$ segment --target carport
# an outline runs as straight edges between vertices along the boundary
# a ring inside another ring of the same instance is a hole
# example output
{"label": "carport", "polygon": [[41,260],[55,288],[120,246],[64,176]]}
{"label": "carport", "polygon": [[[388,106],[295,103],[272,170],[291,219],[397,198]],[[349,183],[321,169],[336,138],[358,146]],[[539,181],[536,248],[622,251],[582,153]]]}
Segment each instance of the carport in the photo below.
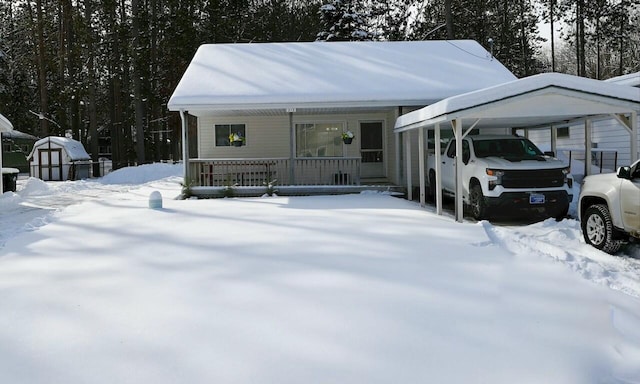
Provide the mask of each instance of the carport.
{"label": "carport", "polygon": [[[596,120],[614,118],[629,132],[632,162],[638,159],[638,114],[640,110],[640,89],[632,87],[623,86],[565,74],[547,73],[524,78],[496,86],[452,97],[399,117],[395,123],[394,133],[402,135],[401,140],[404,146],[408,190],[411,191],[411,133],[418,129],[420,203],[424,206],[426,198],[425,167],[425,130],[434,129],[436,176],[436,209],[438,214],[442,214],[441,149],[441,129],[451,126],[456,143],[456,153],[462,153],[462,139],[473,129],[499,128],[512,129],[550,129],[552,151],[556,152],[557,128],[584,122],[585,130],[585,158],[591,158],[591,134],[592,122]],[[456,180],[455,216],[458,223],[463,221],[462,173],[457,171]],[[456,169],[462,169],[462,156],[456,156]],[[588,166],[585,175],[590,171]]]}
{"label": "carport", "polygon": [[[13,127],[10,121],[5,117],[1,114],[0,115],[0,132],[8,132],[13,130]],[[3,180],[3,177],[0,177],[0,192],[1,194],[4,189]],[[3,151],[2,145],[0,145],[0,171],[2,168],[2,149]]]}

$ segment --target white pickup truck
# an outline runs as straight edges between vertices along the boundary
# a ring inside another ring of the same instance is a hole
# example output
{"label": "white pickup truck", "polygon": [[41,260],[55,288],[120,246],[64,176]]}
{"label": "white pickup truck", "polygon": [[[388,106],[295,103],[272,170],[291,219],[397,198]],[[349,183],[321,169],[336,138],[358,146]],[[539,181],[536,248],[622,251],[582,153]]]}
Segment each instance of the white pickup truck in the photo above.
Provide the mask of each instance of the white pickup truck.
{"label": "white pickup truck", "polygon": [[640,239],[640,160],[629,167],[621,167],[617,173],[602,174],[589,176],[583,180],[579,201],[579,212],[582,230],[585,241],[595,247],[608,253],[616,253],[622,244],[629,239]]}
{"label": "white pickup truck", "polygon": [[[554,217],[559,219],[566,216],[572,197],[572,187],[573,181],[568,164],[540,151],[533,143],[524,137],[503,135],[466,136],[463,140],[463,154],[462,181],[463,201],[470,210],[471,215],[478,220],[494,217],[528,218],[532,216]],[[451,140],[441,158],[442,187],[444,195],[454,196],[455,192],[456,169],[455,154],[455,140]],[[435,156],[430,156],[427,162],[429,193],[432,197],[435,193]]]}

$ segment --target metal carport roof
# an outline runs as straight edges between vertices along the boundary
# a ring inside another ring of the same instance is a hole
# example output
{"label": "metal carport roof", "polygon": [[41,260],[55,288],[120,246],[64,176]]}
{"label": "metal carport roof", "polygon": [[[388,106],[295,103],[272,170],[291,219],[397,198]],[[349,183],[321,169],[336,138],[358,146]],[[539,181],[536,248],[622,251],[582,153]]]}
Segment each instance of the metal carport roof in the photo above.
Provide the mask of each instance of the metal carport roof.
{"label": "metal carport roof", "polygon": [[[454,96],[402,116],[396,122],[394,132],[401,133],[419,129],[420,183],[421,204],[424,204],[425,189],[424,170],[424,128],[435,128],[436,141],[436,158],[440,156],[439,139],[441,126],[450,124],[453,130],[458,152],[462,149],[462,140],[472,128],[535,128],[552,127],[552,133],[559,126],[584,121],[588,127],[594,119],[614,118],[630,132],[631,157],[634,162],[638,157],[638,114],[640,110],[640,89],[564,74],[548,73],[529,77],[468,93]],[[456,221],[462,221],[462,186],[461,173],[458,173],[456,189]],[[437,209],[440,214],[442,207],[441,196],[440,169],[436,170]],[[589,134],[585,141],[585,151],[589,157],[591,145]],[[410,153],[409,139],[405,136],[405,146]],[[461,158],[457,158],[457,166],[462,167]],[[440,162],[438,158],[435,165],[439,168]]]}

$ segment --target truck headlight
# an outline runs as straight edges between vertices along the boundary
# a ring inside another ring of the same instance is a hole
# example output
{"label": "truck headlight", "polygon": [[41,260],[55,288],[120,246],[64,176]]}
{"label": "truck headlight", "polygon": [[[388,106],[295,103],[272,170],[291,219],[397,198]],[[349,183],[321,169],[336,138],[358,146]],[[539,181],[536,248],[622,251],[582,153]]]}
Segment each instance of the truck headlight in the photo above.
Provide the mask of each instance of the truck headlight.
{"label": "truck headlight", "polygon": [[503,170],[487,168],[486,171],[487,175],[492,177],[488,182],[488,186],[489,190],[494,190],[497,185],[501,185],[502,183],[502,177],[504,176],[504,172]]}

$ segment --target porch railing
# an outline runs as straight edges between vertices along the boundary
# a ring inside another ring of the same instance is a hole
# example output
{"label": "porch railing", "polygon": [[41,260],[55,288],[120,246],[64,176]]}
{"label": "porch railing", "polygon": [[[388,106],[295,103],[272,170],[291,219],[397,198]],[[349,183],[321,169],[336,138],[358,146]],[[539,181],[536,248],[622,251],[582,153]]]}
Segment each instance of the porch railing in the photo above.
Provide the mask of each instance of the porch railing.
{"label": "porch railing", "polygon": [[251,158],[229,159],[189,159],[189,172],[193,186],[209,186],[213,187],[236,186],[260,187],[272,182],[276,185],[360,185],[360,158],[330,157],[322,158],[297,158],[292,161],[288,158]]}

